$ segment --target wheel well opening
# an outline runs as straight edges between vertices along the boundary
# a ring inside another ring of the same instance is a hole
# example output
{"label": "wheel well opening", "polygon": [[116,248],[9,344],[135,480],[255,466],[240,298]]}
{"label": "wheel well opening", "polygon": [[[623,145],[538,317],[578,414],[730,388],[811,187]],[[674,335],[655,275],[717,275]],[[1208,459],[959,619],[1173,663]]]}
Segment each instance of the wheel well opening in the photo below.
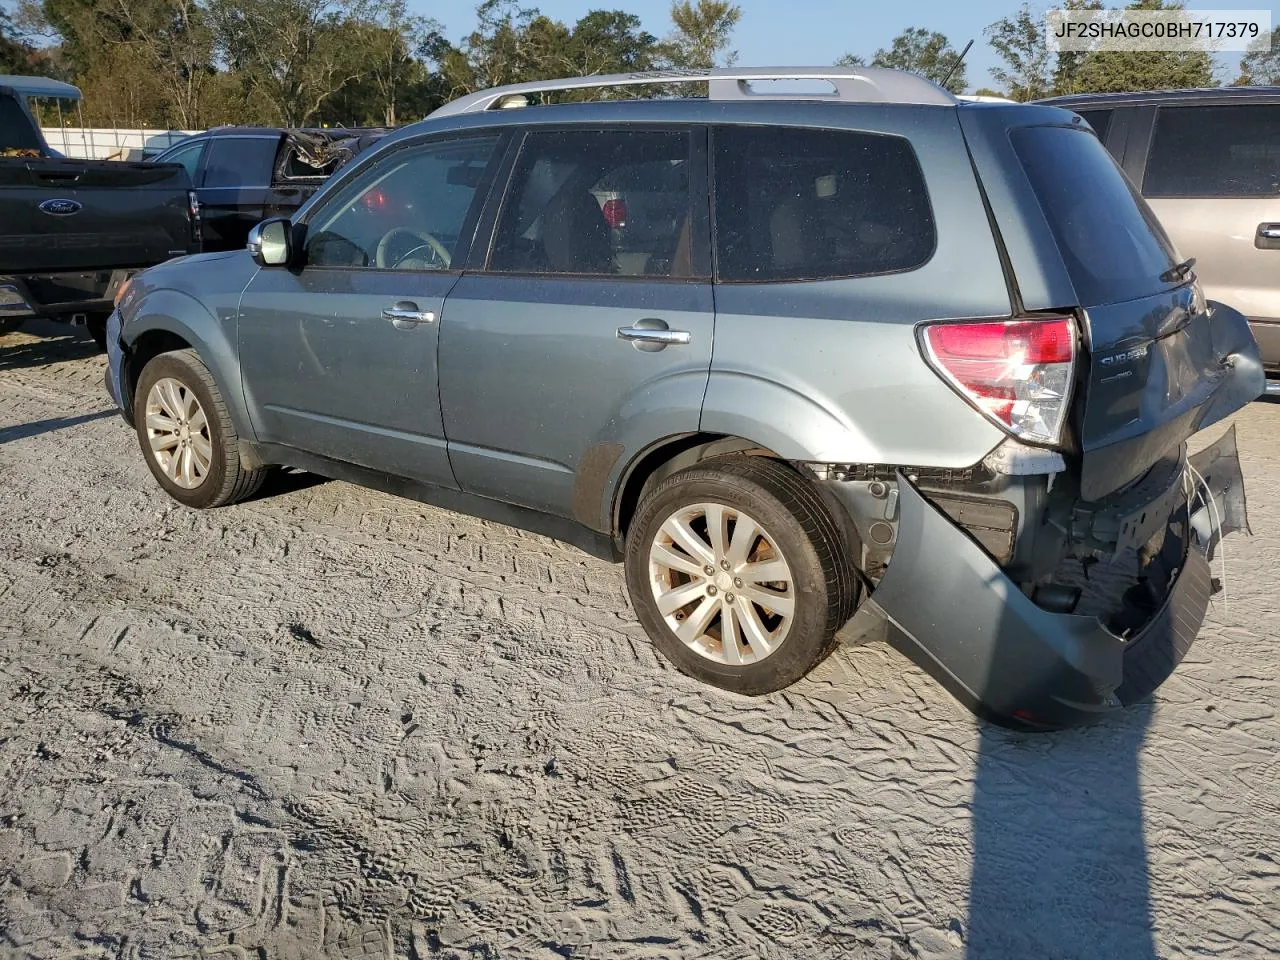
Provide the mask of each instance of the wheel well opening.
{"label": "wheel well opening", "polygon": [[144,332],[133,345],[128,360],[126,381],[125,385],[130,403],[140,373],[150,361],[160,354],[187,349],[192,346],[180,336],[171,332],[162,330]]}
{"label": "wheel well opening", "polygon": [[700,433],[670,439],[640,456],[629,470],[615,502],[614,530],[619,538],[624,538],[646,488],[689,466],[714,457],[735,454],[767,457],[782,460],[777,454],[745,438],[715,434]]}

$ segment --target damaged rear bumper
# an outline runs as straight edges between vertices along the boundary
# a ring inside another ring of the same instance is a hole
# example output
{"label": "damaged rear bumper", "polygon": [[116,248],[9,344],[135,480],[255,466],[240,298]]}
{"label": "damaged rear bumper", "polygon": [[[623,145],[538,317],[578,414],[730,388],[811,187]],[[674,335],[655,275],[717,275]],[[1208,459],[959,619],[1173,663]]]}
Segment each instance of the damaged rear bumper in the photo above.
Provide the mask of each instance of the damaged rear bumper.
{"label": "damaged rear bumper", "polygon": [[[1247,526],[1242,477],[1232,428],[1221,440],[1188,460],[1195,485],[1213,494],[1178,497],[1165,550],[1172,551],[1169,579],[1162,601],[1139,629],[1122,638],[1096,617],[1051,612],[1038,606],[1012,581],[980,546],[900,475],[899,481],[901,520],[890,566],[858,616],[865,619],[881,617],[888,623],[890,640],[980,715],[1010,725],[1049,728],[1081,724],[1148,697],[1173,671],[1197,637],[1214,587],[1208,562],[1221,536]],[[1168,510],[1168,497],[1158,502]]]}

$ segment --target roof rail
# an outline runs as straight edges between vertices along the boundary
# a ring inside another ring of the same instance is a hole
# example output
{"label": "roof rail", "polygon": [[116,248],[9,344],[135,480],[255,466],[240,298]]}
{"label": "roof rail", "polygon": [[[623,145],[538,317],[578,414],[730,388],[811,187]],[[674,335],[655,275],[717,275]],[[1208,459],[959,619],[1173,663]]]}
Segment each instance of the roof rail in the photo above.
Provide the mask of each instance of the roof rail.
{"label": "roof rail", "polygon": [[[897,70],[871,67],[817,67],[722,68],[703,70],[672,70],[562,78],[495,87],[464,96],[442,106],[431,114],[432,118],[482,112],[486,110],[526,106],[528,97],[559,91],[638,85],[665,85],[693,82],[707,82],[710,100],[786,99],[791,100],[831,100],[849,102],[929,104],[954,106],[957,102],[952,94],[923,77]],[[834,89],[829,93],[794,93],[752,89],[751,84],[764,81],[802,81],[807,80],[828,81]]]}

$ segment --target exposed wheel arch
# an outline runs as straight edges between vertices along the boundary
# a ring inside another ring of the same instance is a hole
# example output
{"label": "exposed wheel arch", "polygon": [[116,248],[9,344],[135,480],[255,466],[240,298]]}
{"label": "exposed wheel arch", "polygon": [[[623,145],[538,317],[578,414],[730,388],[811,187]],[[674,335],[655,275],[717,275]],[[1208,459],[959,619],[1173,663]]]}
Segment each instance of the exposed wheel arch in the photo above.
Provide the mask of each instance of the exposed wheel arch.
{"label": "exposed wheel arch", "polygon": [[640,499],[646,489],[684,468],[713,457],[735,454],[761,456],[782,460],[775,452],[743,437],[704,433],[696,433],[667,438],[653,445],[635,457],[624,472],[614,497],[613,514],[613,531],[618,538],[624,538]]}
{"label": "exposed wheel arch", "polygon": [[164,353],[192,349],[192,345],[179,335],[167,330],[151,330],[145,332],[133,343],[123,366],[123,390],[125,395],[122,399],[121,406],[126,415],[126,419],[132,424],[133,401],[137,383],[142,370],[152,359]]}
{"label": "exposed wheel arch", "polygon": [[[613,534],[617,541],[624,541],[639,502],[646,491],[674,473],[705,460],[728,455],[757,456],[776,460],[794,469],[797,465],[757,442],[740,436],[705,433],[698,433],[666,438],[635,457],[624,473],[614,498],[613,515]],[[844,505],[828,486],[797,469],[814,486],[843,536],[851,557],[859,557],[861,541],[852,518]]]}

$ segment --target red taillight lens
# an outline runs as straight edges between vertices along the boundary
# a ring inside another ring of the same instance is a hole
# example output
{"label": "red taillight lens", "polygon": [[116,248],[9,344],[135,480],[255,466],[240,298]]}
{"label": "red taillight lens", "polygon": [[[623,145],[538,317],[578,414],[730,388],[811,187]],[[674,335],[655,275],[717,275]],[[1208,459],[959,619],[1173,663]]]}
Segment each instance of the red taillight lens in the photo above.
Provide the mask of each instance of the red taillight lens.
{"label": "red taillight lens", "polygon": [[605,201],[602,207],[602,214],[610,228],[615,229],[625,227],[627,218],[627,210],[625,200],[614,198]]}
{"label": "red taillight lens", "polygon": [[925,351],[934,369],[983,412],[1022,439],[1043,443],[1058,443],[1065,422],[1076,349],[1076,328],[1070,316],[1040,319],[968,323],[964,322],[932,324],[924,328]]}

